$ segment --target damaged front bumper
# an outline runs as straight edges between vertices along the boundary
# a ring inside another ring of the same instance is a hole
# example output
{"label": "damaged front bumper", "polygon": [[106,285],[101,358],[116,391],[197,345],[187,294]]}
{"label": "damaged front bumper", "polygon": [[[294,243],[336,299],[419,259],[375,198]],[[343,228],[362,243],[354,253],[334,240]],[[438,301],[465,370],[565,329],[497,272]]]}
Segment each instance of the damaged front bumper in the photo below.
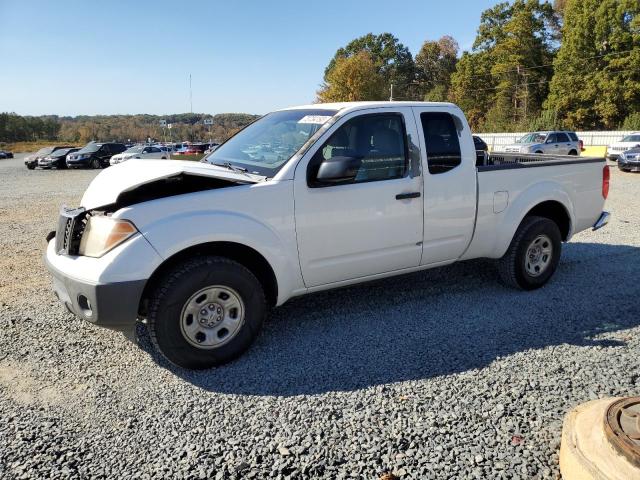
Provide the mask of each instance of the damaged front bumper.
{"label": "damaged front bumper", "polygon": [[153,270],[161,263],[161,259],[145,238],[139,233],[100,258],[59,254],[56,249],[56,239],[52,238],[49,242],[44,260],[46,266],[53,278],[53,289],[56,296],[71,313],[96,325],[116,330],[131,330],[135,325],[144,288]]}

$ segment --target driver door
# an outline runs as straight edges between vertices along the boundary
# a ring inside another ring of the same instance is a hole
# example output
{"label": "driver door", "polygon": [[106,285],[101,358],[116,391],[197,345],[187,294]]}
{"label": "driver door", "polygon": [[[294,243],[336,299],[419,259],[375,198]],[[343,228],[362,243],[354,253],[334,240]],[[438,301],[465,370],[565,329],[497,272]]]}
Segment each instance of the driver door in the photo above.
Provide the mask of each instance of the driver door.
{"label": "driver door", "polygon": [[[419,153],[416,146],[418,135],[410,108],[385,108],[354,112],[338,122],[317,142],[318,148],[311,148],[296,168],[294,184],[296,230],[300,263],[305,286],[312,287],[350,280],[418,266],[421,258],[423,225],[422,179],[419,169]],[[345,156],[353,160],[357,166],[352,178],[335,182],[320,180],[318,173],[323,162]],[[418,158],[417,162],[410,161],[410,155],[415,154]]]}

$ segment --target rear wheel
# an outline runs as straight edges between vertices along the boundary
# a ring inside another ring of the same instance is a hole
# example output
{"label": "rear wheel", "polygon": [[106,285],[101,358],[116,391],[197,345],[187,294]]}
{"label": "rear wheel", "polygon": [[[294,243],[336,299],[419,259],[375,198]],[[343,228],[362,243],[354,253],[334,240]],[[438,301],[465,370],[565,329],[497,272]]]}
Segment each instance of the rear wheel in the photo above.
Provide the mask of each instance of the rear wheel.
{"label": "rear wheel", "polygon": [[151,296],[149,304],[148,327],[153,344],[169,361],[181,367],[193,369],[204,369],[224,364],[242,354],[251,344],[259,332],[267,312],[267,306],[263,288],[255,276],[243,265],[223,257],[205,256],[179,264],[169,271]]}
{"label": "rear wheel", "polygon": [[567,154],[573,156],[577,156],[578,154],[579,153],[575,150],[572,150]]}
{"label": "rear wheel", "polygon": [[560,260],[562,244],[560,231],[556,223],[547,218],[534,216],[525,218],[518,228],[506,253],[499,261],[498,268],[501,280],[506,286],[526,290],[531,290],[539,288],[546,284],[554,273]]}
{"label": "rear wheel", "polygon": [[542,154],[544,153],[540,150],[535,151],[536,154]]}

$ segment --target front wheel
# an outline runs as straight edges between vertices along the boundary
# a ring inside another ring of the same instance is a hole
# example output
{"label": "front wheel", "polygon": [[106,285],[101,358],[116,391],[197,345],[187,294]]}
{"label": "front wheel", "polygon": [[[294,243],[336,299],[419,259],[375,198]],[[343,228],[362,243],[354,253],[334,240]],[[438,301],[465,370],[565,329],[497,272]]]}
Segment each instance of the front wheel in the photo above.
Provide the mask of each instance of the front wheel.
{"label": "front wheel", "polygon": [[94,169],[98,169],[101,167],[100,162],[98,159],[92,159],[90,163],[90,168]]}
{"label": "front wheel", "polygon": [[560,231],[556,223],[547,218],[535,216],[525,217],[518,228],[506,253],[499,261],[498,269],[502,282],[507,286],[524,290],[531,290],[539,288],[546,284],[555,272],[561,256],[562,240]]}
{"label": "front wheel", "polygon": [[244,266],[227,258],[214,256],[204,256],[179,264],[167,273],[151,296],[149,304],[148,326],[152,343],[169,361],[181,367],[192,369],[204,369],[225,364],[242,354],[251,344],[259,332],[267,312],[267,306],[263,287],[254,275]]}

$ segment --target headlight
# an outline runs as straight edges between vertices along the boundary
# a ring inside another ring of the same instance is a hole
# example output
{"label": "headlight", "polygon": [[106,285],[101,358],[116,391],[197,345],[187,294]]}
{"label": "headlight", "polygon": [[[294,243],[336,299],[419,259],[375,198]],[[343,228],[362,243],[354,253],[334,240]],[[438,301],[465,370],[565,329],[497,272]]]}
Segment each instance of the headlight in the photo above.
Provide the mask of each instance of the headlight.
{"label": "headlight", "polygon": [[100,257],[129,238],[137,232],[136,227],[130,222],[126,220],[115,219],[105,216],[91,216],[88,220],[80,242],[79,253],[81,255],[92,257]]}

